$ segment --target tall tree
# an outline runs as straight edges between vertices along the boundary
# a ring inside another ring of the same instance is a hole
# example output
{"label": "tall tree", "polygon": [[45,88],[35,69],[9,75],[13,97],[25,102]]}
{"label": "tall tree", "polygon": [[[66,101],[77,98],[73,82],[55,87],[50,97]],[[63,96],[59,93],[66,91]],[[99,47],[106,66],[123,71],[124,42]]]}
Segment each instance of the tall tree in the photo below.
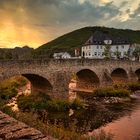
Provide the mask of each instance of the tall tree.
{"label": "tall tree", "polygon": [[106,46],[105,44],[105,47],[103,55],[104,55],[106,59],[110,59],[111,57],[111,45],[107,44]]}
{"label": "tall tree", "polygon": [[133,55],[134,56],[136,60],[140,61],[140,47],[138,47],[134,50]]}
{"label": "tall tree", "polygon": [[118,51],[118,48],[116,52],[114,52],[114,56],[115,55],[117,59],[120,59],[121,55],[121,52]]}

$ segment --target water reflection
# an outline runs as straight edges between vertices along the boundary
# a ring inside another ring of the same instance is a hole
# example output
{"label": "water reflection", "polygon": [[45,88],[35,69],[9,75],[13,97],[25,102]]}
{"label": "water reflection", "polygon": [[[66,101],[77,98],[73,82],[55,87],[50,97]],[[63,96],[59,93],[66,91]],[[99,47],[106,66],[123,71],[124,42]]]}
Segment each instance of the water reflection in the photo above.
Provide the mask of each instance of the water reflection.
{"label": "water reflection", "polygon": [[97,130],[95,131],[98,131],[102,129],[103,130],[106,132],[110,132],[114,134],[114,140],[136,140],[140,139],[140,102],[137,102],[137,106],[134,106],[136,107],[132,109],[134,109],[131,113],[127,114],[119,119],[113,122],[108,124],[105,126],[104,126]]}
{"label": "water reflection", "polygon": [[[112,124],[111,122],[115,122],[115,120],[120,121],[121,118],[125,118],[126,115],[127,117],[127,121],[124,120],[119,124],[119,122],[118,125],[119,125],[118,130],[120,126],[121,125],[123,124],[124,128],[127,124],[129,125],[133,125],[126,122],[128,121],[129,122],[131,117],[133,117],[133,115],[132,115],[135,111],[135,110],[138,105],[135,101],[125,103],[108,105],[96,104],[93,103],[91,107],[90,105],[89,108],[84,110],[77,111],[76,110],[72,116],[69,116],[69,112],[61,113],[49,113],[47,117],[47,123],[58,125],[58,127],[63,127],[68,130],[73,130],[77,132],[82,134],[86,134],[87,132],[91,132],[92,134],[93,130],[94,130],[101,127],[105,129],[105,131],[110,131],[110,127],[112,129],[115,127],[112,125],[113,126],[102,127],[108,124]],[[140,125],[140,120],[138,116],[140,115],[140,105],[138,110],[139,114],[135,114],[138,115],[135,121],[134,126],[135,124],[135,123]],[[132,127],[131,126],[127,126],[128,128],[131,127],[131,131]],[[140,131],[140,126],[139,129]],[[126,125],[124,124],[126,123]],[[116,131],[118,131],[117,129]]]}

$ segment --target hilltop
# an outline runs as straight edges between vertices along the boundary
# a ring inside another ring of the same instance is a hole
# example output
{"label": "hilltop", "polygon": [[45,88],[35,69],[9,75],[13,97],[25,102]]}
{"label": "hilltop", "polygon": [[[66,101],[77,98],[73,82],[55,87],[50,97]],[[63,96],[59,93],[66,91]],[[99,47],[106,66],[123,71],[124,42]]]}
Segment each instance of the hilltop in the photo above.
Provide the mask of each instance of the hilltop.
{"label": "hilltop", "polygon": [[0,59],[21,59],[25,57],[25,54],[27,57],[27,53],[29,56],[33,50],[34,49],[27,46],[23,46],[22,48],[18,47],[12,48],[14,49],[10,48],[0,48]]}
{"label": "hilltop", "polygon": [[[10,52],[12,51],[12,54],[18,54],[18,56],[19,60],[20,58],[24,59],[35,59],[46,58],[50,58],[53,56],[54,52],[61,52],[65,51],[69,52],[73,57],[75,48],[80,48],[89,38],[95,31],[98,31],[105,32],[112,36],[116,37],[121,36],[126,38],[132,43],[139,43],[140,45],[140,30],[134,31],[135,30],[123,29],[119,29],[103,27],[99,27],[95,26],[96,27],[86,27],[76,30],[73,31],[57,38],[47,43],[42,45],[36,49],[35,50],[31,49],[22,49],[20,52],[19,48],[13,50],[13,51],[10,48]],[[3,50],[0,50],[0,51],[3,55]],[[26,51],[25,52],[25,53],[22,52]],[[18,49],[18,53],[17,52]],[[28,50],[28,54],[27,52]],[[20,57],[19,56],[20,54]]]}
{"label": "hilltop", "polygon": [[66,51],[74,55],[74,50],[75,48],[82,47],[82,43],[83,45],[91,35],[96,31],[109,32],[107,33],[115,37],[122,36],[129,39],[128,40],[132,43],[140,43],[140,32],[139,30],[137,31],[126,29],[119,29],[103,27],[85,27],[71,32],[57,38],[45,44],[44,44],[32,52],[32,57],[35,58],[45,58],[52,57],[53,53],[56,52]]}

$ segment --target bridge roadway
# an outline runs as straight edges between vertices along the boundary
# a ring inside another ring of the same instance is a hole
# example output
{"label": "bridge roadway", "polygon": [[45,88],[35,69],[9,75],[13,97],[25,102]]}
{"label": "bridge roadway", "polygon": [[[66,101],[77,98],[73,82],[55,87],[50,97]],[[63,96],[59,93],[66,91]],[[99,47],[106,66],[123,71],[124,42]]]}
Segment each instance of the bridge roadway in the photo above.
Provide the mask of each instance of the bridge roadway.
{"label": "bridge roadway", "polygon": [[0,140],[57,140],[53,138],[52,137],[43,135],[41,132],[33,128],[32,128],[25,124],[16,120],[13,118],[5,114],[0,111]]}
{"label": "bridge roadway", "polygon": [[72,78],[75,78],[77,82],[76,87],[76,88],[80,88],[91,89],[94,87],[110,86],[111,85],[117,83],[117,81],[122,81],[123,83],[140,81],[140,62],[133,61],[117,60],[105,60],[85,59],[48,59],[44,60],[1,60],[0,63],[0,81],[8,79],[13,76],[16,76],[21,75],[25,77],[31,82],[32,88],[32,92],[35,93],[45,92],[49,94],[53,97],[64,98],[68,98],[69,84],[71,82]]}

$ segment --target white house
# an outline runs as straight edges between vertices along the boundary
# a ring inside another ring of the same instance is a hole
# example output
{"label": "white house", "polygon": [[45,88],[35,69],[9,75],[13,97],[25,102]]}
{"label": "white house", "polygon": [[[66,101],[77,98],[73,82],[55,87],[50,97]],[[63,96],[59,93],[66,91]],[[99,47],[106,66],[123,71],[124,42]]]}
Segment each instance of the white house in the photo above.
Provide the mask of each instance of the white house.
{"label": "white house", "polygon": [[71,55],[67,52],[62,52],[58,53],[54,53],[53,56],[55,59],[67,59],[71,58]]}
{"label": "white house", "polygon": [[81,54],[82,57],[89,58],[101,59],[105,58],[105,54],[104,54],[108,46],[109,48],[109,49],[111,57],[112,58],[116,59],[117,57],[117,53],[118,53],[120,58],[125,58],[128,53],[129,49],[131,45],[129,41],[127,41],[129,40],[123,37],[119,37],[109,36],[108,33],[104,33],[102,32],[96,31],[86,42],[82,47]]}

